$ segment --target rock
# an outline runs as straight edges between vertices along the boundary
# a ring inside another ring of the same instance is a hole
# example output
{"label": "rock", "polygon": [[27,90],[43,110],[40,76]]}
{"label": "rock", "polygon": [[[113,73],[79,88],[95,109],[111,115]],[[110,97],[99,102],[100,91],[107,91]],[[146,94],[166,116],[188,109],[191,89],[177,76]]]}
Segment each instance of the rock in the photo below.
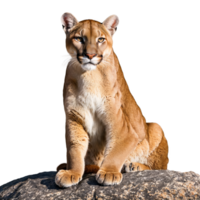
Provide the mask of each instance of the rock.
{"label": "rock", "polygon": [[187,200],[200,199],[200,175],[193,172],[187,172],[183,173],[174,171],[164,170],[151,170],[153,171],[132,172],[123,174],[123,180],[120,185],[110,186],[102,186],[97,183],[95,179],[95,174],[90,174],[84,175],[83,180],[77,185],[63,189],[55,185],[54,180],[56,172],[45,172],[34,175],[27,176],[10,182],[0,187],[0,199],[3,200],[13,199],[22,200],[30,200],[34,199],[43,200],[54,200],[86,199],[90,200],[95,199],[101,200],[114,199],[128,199],[143,200],[171,199],[169,200],[183,199]]}

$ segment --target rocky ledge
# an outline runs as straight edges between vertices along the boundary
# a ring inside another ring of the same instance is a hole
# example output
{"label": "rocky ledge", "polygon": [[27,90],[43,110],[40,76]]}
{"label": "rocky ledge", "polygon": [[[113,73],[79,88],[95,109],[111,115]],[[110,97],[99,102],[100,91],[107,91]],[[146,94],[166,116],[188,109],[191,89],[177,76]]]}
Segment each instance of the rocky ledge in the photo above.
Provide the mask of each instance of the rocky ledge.
{"label": "rocky ledge", "polygon": [[160,200],[168,199],[172,200],[179,199],[191,200],[196,199],[200,199],[200,175],[193,172],[187,172],[183,173],[174,171],[164,170],[156,170],[150,171],[135,172],[123,174],[123,180],[120,185],[110,186],[101,186],[96,182],[94,174],[90,174],[84,175],[83,180],[77,185],[68,188],[62,189],[55,185],[54,180],[56,172],[45,172],[34,175],[27,176],[13,181],[1,186],[0,189],[0,199],[3,200],[13,199],[22,200],[30,200],[34,199],[41,200],[60,200],[81,199],[79,200],[88,199],[99,199],[97,200],[116,199],[153,200],[162,199]]}

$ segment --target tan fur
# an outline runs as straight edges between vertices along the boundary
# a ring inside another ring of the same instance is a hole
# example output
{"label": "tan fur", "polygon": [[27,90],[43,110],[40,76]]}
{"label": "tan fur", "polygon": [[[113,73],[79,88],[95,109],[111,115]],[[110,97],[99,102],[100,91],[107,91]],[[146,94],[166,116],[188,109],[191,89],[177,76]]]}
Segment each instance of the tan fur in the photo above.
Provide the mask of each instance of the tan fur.
{"label": "tan fur", "polygon": [[[66,47],[72,58],[68,65],[65,80],[63,92],[64,105],[66,116],[66,134],[67,156],[67,165],[63,165],[59,166],[55,181],[58,186],[63,187],[68,187],[78,183],[82,178],[84,171],[89,172],[94,168],[94,172],[98,171],[96,177],[97,182],[104,185],[110,185],[119,184],[122,179],[121,171],[125,172],[141,170],[160,169],[167,169],[168,157],[168,145],[161,127],[155,123],[147,123],[139,107],[130,92],[117,57],[112,48],[113,41],[112,38],[119,20],[116,16],[111,16],[102,24],[92,20],[86,20],[79,22],[69,13],[65,13],[62,18],[65,31],[67,35],[66,42]],[[97,43],[100,37],[106,38],[103,43]],[[83,42],[77,42],[81,40],[76,37],[83,38]],[[91,63],[85,62],[89,59]]]}

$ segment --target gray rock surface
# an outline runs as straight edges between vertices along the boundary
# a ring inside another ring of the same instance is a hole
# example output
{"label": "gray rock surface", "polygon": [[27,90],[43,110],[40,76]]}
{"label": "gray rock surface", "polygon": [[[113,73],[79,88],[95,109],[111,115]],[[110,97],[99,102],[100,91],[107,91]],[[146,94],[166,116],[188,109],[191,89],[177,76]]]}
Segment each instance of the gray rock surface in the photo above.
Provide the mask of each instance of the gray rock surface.
{"label": "gray rock surface", "polygon": [[3,200],[13,199],[24,200],[30,200],[34,199],[39,200],[54,200],[87,199],[96,199],[100,200],[115,199],[124,199],[147,200],[168,199],[172,200],[185,199],[185,200],[200,199],[200,175],[193,172],[187,172],[183,173],[174,171],[164,170],[157,170],[153,171],[132,172],[123,174],[123,180],[120,185],[112,186],[102,186],[97,183],[95,179],[95,175],[93,174],[84,175],[83,180],[77,185],[68,188],[62,189],[55,185],[54,180],[56,172],[45,172],[34,175],[27,176],[10,182],[0,187],[0,199]]}

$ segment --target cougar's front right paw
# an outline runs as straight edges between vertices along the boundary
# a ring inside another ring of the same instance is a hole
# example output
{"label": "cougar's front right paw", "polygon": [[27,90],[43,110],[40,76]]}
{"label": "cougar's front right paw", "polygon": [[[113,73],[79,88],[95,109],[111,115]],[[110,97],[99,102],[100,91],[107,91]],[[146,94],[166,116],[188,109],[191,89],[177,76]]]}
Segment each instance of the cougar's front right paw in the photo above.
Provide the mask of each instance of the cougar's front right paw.
{"label": "cougar's front right paw", "polygon": [[57,172],[55,179],[55,183],[60,187],[65,187],[63,188],[69,187],[73,185],[75,185],[79,183],[82,179],[82,176],[79,174],[71,170],[61,170]]}
{"label": "cougar's front right paw", "polygon": [[121,183],[123,177],[121,173],[119,172],[108,172],[101,170],[99,170],[96,175],[96,179],[99,184],[104,185],[117,185]]}

